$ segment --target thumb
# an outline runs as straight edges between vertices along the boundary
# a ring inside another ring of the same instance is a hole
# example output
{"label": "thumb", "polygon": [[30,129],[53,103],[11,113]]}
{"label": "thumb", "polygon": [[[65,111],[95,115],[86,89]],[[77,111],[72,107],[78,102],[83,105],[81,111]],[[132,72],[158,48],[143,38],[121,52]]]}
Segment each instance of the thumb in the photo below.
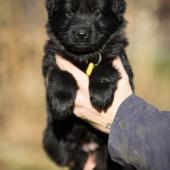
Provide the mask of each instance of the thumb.
{"label": "thumb", "polygon": [[124,67],[120,58],[118,56],[115,60],[114,58],[113,65],[113,66],[118,70],[121,75],[122,78],[128,78],[127,72],[126,71]]}

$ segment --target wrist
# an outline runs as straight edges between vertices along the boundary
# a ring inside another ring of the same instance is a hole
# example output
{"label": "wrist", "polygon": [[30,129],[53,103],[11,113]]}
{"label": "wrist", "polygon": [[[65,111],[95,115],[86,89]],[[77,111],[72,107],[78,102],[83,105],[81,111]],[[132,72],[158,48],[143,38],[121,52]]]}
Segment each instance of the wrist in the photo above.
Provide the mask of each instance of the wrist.
{"label": "wrist", "polygon": [[112,115],[112,122],[113,122],[116,116],[117,112],[119,108],[126,100],[128,98],[132,95],[133,95],[133,92],[132,91],[128,91],[130,92],[126,93],[126,95],[121,95],[122,93],[120,95],[116,94],[115,93],[115,97],[113,103],[109,109],[108,110],[108,114]]}

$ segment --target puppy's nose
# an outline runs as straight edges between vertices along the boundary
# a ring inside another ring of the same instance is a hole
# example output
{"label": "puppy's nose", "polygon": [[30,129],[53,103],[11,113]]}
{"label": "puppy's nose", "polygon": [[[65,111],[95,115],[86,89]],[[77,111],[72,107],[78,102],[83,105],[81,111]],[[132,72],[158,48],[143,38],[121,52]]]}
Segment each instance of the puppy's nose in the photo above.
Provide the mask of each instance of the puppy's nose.
{"label": "puppy's nose", "polygon": [[83,40],[87,39],[89,35],[88,31],[84,29],[81,29],[77,31],[76,34],[76,38],[82,40]]}

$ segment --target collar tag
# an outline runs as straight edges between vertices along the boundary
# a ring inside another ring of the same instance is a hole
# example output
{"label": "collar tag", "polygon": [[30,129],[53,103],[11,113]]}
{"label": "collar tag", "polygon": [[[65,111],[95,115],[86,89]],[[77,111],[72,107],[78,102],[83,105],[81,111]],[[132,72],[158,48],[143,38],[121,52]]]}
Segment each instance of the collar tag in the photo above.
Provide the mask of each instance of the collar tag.
{"label": "collar tag", "polygon": [[94,63],[89,63],[89,64],[86,71],[86,75],[90,76],[92,73],[95,66]]}
{"label": "collar tag", "polygon": [[95,66],[99,65],[100,61],[101,63],[102,57],[101,53],[98,53],[98,58],[99,56],[98,62],[95,64],[91,62],[89,64],[86,71],[86,75],[89,76],[91,75],[93,71]]}

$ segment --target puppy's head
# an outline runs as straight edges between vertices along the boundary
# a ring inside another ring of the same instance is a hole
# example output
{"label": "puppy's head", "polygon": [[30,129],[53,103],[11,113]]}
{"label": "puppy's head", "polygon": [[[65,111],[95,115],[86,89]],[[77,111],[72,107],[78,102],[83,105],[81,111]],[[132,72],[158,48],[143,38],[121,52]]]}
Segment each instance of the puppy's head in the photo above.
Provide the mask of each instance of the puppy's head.
{"label": "puppy's head", "polygon": [[92,53],[99,50],[105,43],[113,33],[117,31],[124,21],[123,17],[126,7],[125,0],[46,0],[46,5],[48,13],[48,25],[50,28],[50,30],[56,39],[64,46],[66,50],[74,54],[85,54]]}

